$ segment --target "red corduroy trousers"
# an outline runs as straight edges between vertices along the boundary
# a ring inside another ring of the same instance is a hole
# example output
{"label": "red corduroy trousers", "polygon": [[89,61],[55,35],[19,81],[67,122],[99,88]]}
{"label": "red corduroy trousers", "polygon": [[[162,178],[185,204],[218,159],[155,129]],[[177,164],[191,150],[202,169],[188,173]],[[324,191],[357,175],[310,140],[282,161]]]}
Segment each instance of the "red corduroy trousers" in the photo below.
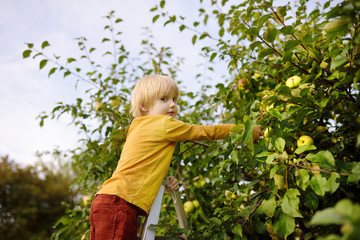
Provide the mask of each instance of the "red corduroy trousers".
{"label": "red corduroy trousers", "polygon": [[129,203],[121,198],[114,195],[100,194],[95,196],[93,201],[91,205],[90,220],[91,227],[90,228],[90,240],[136,240],[137,236],[137,219],[138,215],[143,215],[146,213],[144,211],[134,205]]}

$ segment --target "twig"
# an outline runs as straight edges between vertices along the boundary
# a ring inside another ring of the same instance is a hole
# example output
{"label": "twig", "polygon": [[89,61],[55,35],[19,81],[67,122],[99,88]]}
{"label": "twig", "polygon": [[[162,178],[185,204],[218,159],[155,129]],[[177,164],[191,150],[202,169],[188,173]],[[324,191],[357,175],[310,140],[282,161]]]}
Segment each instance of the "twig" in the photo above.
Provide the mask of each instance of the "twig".
{"label": "twig", "polygon": [[195,141],[186,141],[184,142],[189,142],[196,143],[194,144],[200,145],[207,148],[209,147],[209,145],[201,142]]}
{"label": "twig", "polygon": [[[330,174],[334,173],[333,172],[321,169],[314,168],[308,167],[302,165],[290,163],[283,163],[286,165],[297,167],[303,168],[311,170],[324,172]],[[335,172],[342,176],[348,176],[351,174],[341,173]]]}
{"label": "twig", "polygon": [[253,210],[249,213],[249,217],[247,219],[246,218],[242,224],[243,225],[245,225],[253,213],[258,209],[261,204],[263,200],[264,199],[261,199],[254,208],[255,209],[251,209]]}

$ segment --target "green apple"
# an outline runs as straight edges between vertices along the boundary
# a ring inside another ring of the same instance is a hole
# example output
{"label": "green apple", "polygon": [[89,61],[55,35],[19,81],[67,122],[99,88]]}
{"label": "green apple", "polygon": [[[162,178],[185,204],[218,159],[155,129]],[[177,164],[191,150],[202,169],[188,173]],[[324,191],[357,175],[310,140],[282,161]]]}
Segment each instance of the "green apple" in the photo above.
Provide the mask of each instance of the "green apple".
{"label": "green apple", "polygon": [[195,207],[192,201],[187,201],[183,204],[185,212],[188,213],[193,212],[195,209]]}
{"label": "green apple", "polygon": [[99,102],[97,104],[96,102],[95,109],[96,111],[100,111],[103,107],[104,106],[103,103]]}
{"label": "green apple", "polygon": [[312,138],[310,136],[304,135],[300,137],[297,141],[297,146],[300,147],[306,145],[312,144],[314,143]]}
{"label": "green apple", "polygon": [[200,204],[198,200],[196,200],[192,201],[192,202],[195,208],[199,208],[200,206]]}
{"label": "green apple", "polygon": [[118,98],[112,99],[112,100],[110,104],[111,108],[118,108],[120,105],[120,98],[116,97]]}
{"label": "green apple", "polygon": [[286,82],[286,86],[290,87],[288,88],[293,88],[299,86],[299,85],[302,80],[302,78],[298,76],[294,75],[296,76],[293,76],[287,79]]}

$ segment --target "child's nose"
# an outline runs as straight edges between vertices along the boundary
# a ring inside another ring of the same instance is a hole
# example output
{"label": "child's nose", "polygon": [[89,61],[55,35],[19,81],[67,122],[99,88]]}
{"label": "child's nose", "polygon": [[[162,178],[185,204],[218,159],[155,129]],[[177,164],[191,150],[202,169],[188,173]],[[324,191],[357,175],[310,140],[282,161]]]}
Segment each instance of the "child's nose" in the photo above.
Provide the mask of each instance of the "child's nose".
{"label": "child's nose", "polygon": [[177,105],[176,104],[172,99],[170,102],[170,107],[173,108]]}

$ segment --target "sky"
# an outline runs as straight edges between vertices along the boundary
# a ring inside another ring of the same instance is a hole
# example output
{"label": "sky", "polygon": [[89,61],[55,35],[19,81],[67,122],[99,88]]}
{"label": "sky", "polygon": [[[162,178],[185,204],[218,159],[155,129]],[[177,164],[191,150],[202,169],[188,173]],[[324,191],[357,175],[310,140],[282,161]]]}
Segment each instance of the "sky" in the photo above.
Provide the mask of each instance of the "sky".
{"label": "sky", "polygon": [[[104,34],[103,28],[107,22],[104,18],[111,10],[115,10],[116,15],[124,20],[120,29],[123,33],[123,40],[128,49],[138,51],[142,39],[143,27],[149,27],[155,37],[157,46],[171,46],[174,55],[185,58],[185,62],[179,75],[185,86],[195,89],[200,85],[194,82],[194,77],[199,71],[199,64],[203,63],[203,59],[199,56],[201,45],[192,46],[190,32],[179,33],[178,28],[174,26],[163,27],[159,24],[152,24],[152,18],[155,14],[150,12],[151,8],[158,4],[159,0],[59,0],[55,1],[45,0],[0,0],[1,13],[0,20],[0,156],[9,156],[11,160],[24,165],[33,163],[37,161],[36,152],[50,151],[56,148],[62,150],[73,149],[77,147],[79,137],[77,129],[68,125],[70,118],[65,116],[57,120],[48,120],[43,127],[39,127],[39,120],[35,118],[42,112],[50,112],[58,101],[71,103],[82,94],[81,88],[75,90],[75,80],[71,78],[63,78],[59,76],[48,78],[48,69],[39,70],[39,62],[30,58],[22,59],[22,53],[26,48],[25,43],[33,43],[38,47],[46,39],[51,45],[51,50],[64,57],[70,57],[77,48],[75,38],[85,36],[93,45],[99,44]],[[199,0],[167,0],[166,7],[169,11],[191,17],[198,16]],[[215,72],[215,78],[221,78],[222,72]]]}
{"label": "sky", "polygon": [[[37,117],[41,112],[49,112],[60,101],[71,103],[82,94],[81,89],[75,90],[75,79],[69,78],[64,79],[59,75],[47,76],[49,68],[39,70],[39,61],[31,58],[23,59],[22,52],[27,49],[25,43],[32,43],[39,47],[43,41],[47,40],[51,45],[50,50],[64,57],[72,56],[73,52],[78,50],[74,38],[84,36],[95,46],[99,44],[104,34],[103,28],[107,22],[104,17],[113,9],[117,16],[124,20],[120,29],[123,33],[123,40],[128,49],[139,49],[145,27],[150,27],[155,39],[157,46],[171,46],[175,56],[184,57],[186,61],[182,67],[183,71],[180,75],[185,85],[198,87],[193,81],[194,75],[198,72],[197,67],[203,60],[199,55],[200,47],[191,45],[191,35],[186,33],[181,34],[174,26],[163,28],[161,24],[152,24],[152,18],[154,14],[149,11],[160,1],[148,0],[136,0],[132,1],[118,0],[60,0],[56,1],[36,0],[0,0],[1,11],[0,18],[0,132],[0,157],[8,155],[11,160],[24,165],[33,163],[37,161],[36,152],[49,151],[55,148],[62,150],[77,148],[80,137],[76,128],[68,125],[70,118],[65,116],[58,119],[45,121],[44,127],[40,127]],[[190,6],[194,9],[193,14],[197,14],[196,4],[200,1],[188,0],[167,1],[167,8],[175,12],[189,14],[188,7]]]}

